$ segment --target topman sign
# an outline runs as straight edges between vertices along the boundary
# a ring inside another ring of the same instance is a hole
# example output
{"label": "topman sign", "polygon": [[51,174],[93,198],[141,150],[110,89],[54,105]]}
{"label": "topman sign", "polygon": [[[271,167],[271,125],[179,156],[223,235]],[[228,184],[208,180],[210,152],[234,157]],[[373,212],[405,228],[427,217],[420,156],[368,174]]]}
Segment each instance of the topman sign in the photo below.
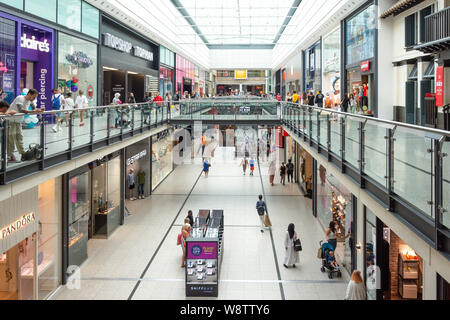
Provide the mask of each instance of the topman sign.
{"label": "topman sign", "polygon": [[26,214],[9,225],[5,227],[0,230],[0,239],[4,239],[28,225],[35,221],[35,214],[36,213],[33,212]]}
{"label": "topman sign", "polygon": [[135,56],[149,61],[153,61],[153,53],[147,50],[142,48],[122,39],[108,33],[103,33],[103,45],[125,53],[133,54]]}

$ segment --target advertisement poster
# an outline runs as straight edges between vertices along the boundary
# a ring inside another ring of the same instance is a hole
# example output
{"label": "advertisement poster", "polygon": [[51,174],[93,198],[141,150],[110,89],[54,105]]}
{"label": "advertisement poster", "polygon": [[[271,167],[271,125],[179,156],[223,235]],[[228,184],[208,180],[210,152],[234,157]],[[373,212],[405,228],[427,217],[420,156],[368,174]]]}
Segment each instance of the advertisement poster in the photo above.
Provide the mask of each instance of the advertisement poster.
{"label": "advertisement poster", "polygon": [[444,102],[443,100],[444,96],[443,88],[444,80],[444,66],[438,66],[436,70],[436,95],[436,106],[443,106]]}
{"label": "advertisement poster", "polygon": [[217,242],[188,242],[187,245],[187,259],[217,259],[217,254],[218,250],[217,246]]}

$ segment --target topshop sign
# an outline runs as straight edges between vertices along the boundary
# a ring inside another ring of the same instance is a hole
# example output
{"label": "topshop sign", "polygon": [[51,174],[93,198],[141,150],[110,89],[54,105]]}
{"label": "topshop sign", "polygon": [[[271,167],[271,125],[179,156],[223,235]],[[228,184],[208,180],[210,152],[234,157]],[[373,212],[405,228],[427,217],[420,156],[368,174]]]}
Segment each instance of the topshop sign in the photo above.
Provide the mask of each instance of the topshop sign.
{"label": "topshop sign", "polygon": [[103,33],[103,45],[125,53],[131,54],[135,56],[149,61],[153,61],[153,53],[149,51],[138,46],[132,44],[132,43],[122,39],[109,33]]}

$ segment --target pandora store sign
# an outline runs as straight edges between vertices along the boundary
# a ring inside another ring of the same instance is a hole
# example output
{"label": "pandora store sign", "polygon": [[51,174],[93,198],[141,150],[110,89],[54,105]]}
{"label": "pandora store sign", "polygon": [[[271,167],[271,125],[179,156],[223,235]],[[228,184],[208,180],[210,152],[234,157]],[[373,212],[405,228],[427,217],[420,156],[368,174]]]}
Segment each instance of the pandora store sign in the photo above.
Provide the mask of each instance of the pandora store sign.
{"label": "pandora store sign", "polygon": [[9,225],[5,227],[0,230],[0,239],[4,239],[28,225],[35,221],[35,214],[36,213],[33,212],[26,214]]}
{"label": "pandora store sign", "polygon": [[153,53],[149,51],[120,38],[109,33],[103,33],[103,45],[114,49],[123,52],[131,54],[135,56],[149,61],[153,61]]}

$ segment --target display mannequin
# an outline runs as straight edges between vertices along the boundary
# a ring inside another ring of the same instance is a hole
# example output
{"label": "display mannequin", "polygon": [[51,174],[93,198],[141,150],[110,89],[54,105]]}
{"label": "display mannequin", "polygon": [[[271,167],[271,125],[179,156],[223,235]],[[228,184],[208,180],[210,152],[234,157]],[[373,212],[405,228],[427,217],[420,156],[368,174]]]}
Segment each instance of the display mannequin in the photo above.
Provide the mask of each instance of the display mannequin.
{"label": "display mannequin", "polygon": [[141,167],[137,175],[138,179],[138,197],[139,199],[143,199],[145,198],[144,193],[145,178],[146,174]]}
{"label": "display mannequin", "polygon": [[364,83],[363,86],[363,106],[367,106],[367,108],[369,108],[368,103],[368,88],[367,83]]}
{"label": "display mannequin", "polygon": [[133,200],[138,199],[134,197],[135,180],[134,173],[134,169],[130,169],[129,171],[128,178],[128,182],[130,193],[130,200]]}

